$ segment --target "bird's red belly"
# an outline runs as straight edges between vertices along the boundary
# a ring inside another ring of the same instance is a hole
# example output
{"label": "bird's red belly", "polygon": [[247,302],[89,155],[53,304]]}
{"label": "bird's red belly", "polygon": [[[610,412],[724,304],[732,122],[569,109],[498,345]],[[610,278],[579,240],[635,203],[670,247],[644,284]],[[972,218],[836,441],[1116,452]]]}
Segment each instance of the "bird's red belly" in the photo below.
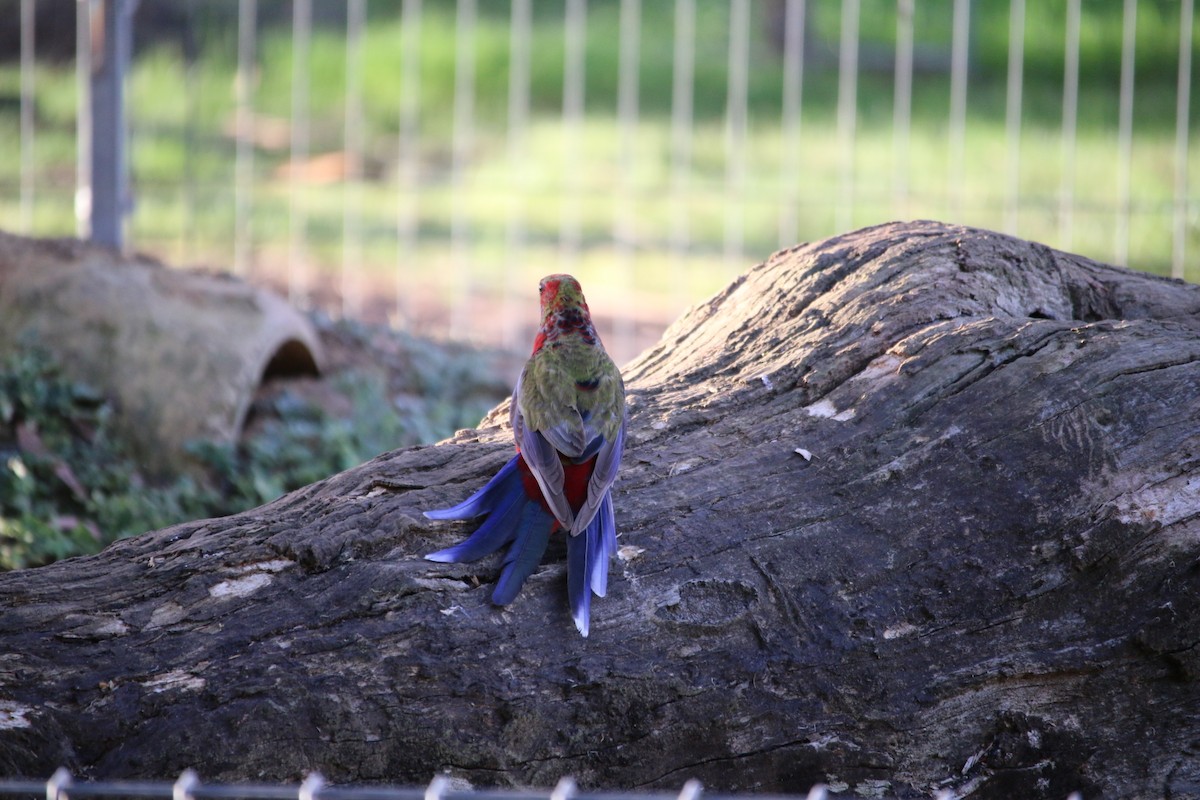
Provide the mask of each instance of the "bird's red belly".
{"label": "bird's red belly", "polygon": [[[582,506],[587,496],[588,483],[595,466],[596,456],[578,464],[563,459],[564,479],[564,493],[573,511],[578,511]],[[522,456],[519,462],[519,471],[526,494],[537,501],[548,513],[552,513],[532,472]]]}

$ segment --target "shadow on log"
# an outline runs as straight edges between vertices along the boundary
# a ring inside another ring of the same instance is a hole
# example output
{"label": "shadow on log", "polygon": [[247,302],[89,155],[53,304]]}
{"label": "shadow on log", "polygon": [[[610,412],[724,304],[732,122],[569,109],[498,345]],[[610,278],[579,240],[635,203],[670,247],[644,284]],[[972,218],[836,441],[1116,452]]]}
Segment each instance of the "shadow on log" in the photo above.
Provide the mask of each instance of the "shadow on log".
{"label": "shadow on log", "polygon": [[469,526],[427,522],[419,511],[461,501],[510,457],[511,439],[500,411],[446,443],[394,452],[236,517],[184,524],[119,543],[99,555],[0,577],[0,773],[45,776],[60,763],[85,776],[173,776],[192,765],[207,779],[293,780],[309,769],[341,782],[424,782],[441,770],[479,784],[551,784],[568,773],[586,787],[675,787],[693,775],[713,789],[804,792],[818,780],[857,794],[911,795],[945,787],[977,797],[1196,796],[1200,780],[1200,288],[1115,268],[993,233],[926,222],[875,227],[778,254],[684,317],[627,369],[632,431],[615,499],[622,551],[585,641],[575,633],[567,610],[561,542],[511,606],[499,611],[487,602],[498,564],[439,565],[419,556],[460,539]]}

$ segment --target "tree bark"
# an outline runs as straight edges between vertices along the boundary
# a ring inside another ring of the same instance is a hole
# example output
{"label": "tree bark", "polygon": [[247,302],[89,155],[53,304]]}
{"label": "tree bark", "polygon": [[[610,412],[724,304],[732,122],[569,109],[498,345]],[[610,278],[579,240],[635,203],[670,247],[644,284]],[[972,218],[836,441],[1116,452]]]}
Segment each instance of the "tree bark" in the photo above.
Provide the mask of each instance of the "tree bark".
{"label": "tree bark", "polygon": [[175,526],[118,543],[99,555],[0,577],[0,773],[43,776],[62,763],[83,776],[172,776],[191,765],[206,779],[292,780],[315,768],[336,782],[423,781],[441,770],[479,784],[549,784],[569,773],[585,788],[674,787],[695,776],[712,789],[803,792],[818,781],[855,794],[909,796],[945,787],[975,797],[1197,796],[1200,780],[1200,287],[1112,267],[990,232],[926,222],[875,227],[779,253],[688,313],[626,370],[631,430],[615,498],[621,549],[606,598],[594,602],[590,639],[576,635],[567,608],[561,541],[507,609],[487,602],[499,563],[432,564],[420,555],[459,540],[471,525],[427,522],[419,512],[462,500],[501,466],[513,447],[502,408],[446,443],[395,451],[242,515]]}

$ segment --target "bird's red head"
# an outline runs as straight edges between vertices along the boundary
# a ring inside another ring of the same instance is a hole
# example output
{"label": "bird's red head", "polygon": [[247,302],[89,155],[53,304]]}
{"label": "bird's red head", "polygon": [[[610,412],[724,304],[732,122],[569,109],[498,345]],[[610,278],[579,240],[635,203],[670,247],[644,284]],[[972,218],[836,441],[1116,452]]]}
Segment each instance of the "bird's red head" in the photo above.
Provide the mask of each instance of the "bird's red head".
{"label": "bird's red head", "polygon": [[535,338],[533,352],[538,353],[548,341],[554,341],[565,335],[578,337],[587,345],[595,345],[598,341],[579,282],[572,276],[565,274],[555,274],[543,278],[539,286],[542,324]]}
{"label": "bird's red head", "polygon": [[576,307],[588,311],[580,284],[573,276],[566,274],[555,274],[546,277],[541,280],[539,287],[541,307],[543,318],[548,314],[566,308]]}

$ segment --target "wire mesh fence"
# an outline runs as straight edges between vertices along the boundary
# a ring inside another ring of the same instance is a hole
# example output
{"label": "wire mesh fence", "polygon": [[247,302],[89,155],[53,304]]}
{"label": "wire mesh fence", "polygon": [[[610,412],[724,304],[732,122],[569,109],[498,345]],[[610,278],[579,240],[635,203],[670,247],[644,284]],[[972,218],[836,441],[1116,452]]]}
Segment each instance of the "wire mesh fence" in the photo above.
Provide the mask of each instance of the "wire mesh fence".
{"label": "wire mesh fence", "polygon": [[[515,300],[548,271],[579,273],[597,308],[619,310],[601,323],[619,359],[630,357],[670,318],[776,248],[895,218],[932,217],[1002,230],[1105,260],[1193,280],[1200,234],[1191,96],[1194,0],[1168,4],[1120,0],[978,3],[967,0],[685,0],[647,4],[634,0],[185,0],[78,0],[75,59],[39,57],[38,45],[64,0],[20,0],[19,61],[0,73],[0,86],[15,86],[16,103],[0,106],[0,125],[20,141],[20,160],[0,168],[0,184],[14,188],[0,202],[0,226],[42,235],[118,233],[129,246],[184,264],[202,263],[278,285],[300,305],[323,304],[338,313],[514,346],[524,339]],[[139,43],[120,82],[99,80],[127,40]],[[123,98],[127,113],[111,120],[104,109]]]}
{"label": "wire mesh fence", "polygon": [[[676,792],[641,792],[581,791],[572,778],[563,778],[551,789],[500,790],[470,788],[445,776],[435,776],[427,786],[338,786],[328,784],[319,773],[311,773],[299,785],[203,783],[194,770],[185,770],[176,781],[75,781],[66,769],[60,768],[48,781],[0,778],[0,796],[52,800],[68,800],[72,798],[128,798],[174,800],[701,800],[734,800],[735,795],[708,794],[696,779],[687,780]],[[756,800],[826,800],[830,792],[828,784],[816,784],[804,795],[754,794]],[[937,793],[933,797],[948,798],[953,794]],[[839,794],[843,798],[854,800],[853,795]]]}
{"label": "wire mesh fence", "polygon": [[[321,773],[311,773],[299,785],[212,783],[203,783],[194,770],[185,770],[176,781],[76,781],[65,768],[61,768],[47,781],[0,778],[0,797],[14,797],[32,800],[68,800],[72,798],[110,798],[180,800],[702,800],[740,800],[749,796],[759,800],[827,800],[832,794],[843,800],[855,800],[863,795],[853,793],[848,786],[820,783],[814,785],[804,795],[707,793],[699,780],[689,779],[676,791],[581,791],[572,778],[564,777],[552,789],[474,789],[443,775],[435,776],[426,786],[340,786],[327,784]],[[960,796],[953,788],[942,788],[929,793],[932,800],[952,800]],[[1064,800],[1082,800],[1081,792],[1072,792]]]}

